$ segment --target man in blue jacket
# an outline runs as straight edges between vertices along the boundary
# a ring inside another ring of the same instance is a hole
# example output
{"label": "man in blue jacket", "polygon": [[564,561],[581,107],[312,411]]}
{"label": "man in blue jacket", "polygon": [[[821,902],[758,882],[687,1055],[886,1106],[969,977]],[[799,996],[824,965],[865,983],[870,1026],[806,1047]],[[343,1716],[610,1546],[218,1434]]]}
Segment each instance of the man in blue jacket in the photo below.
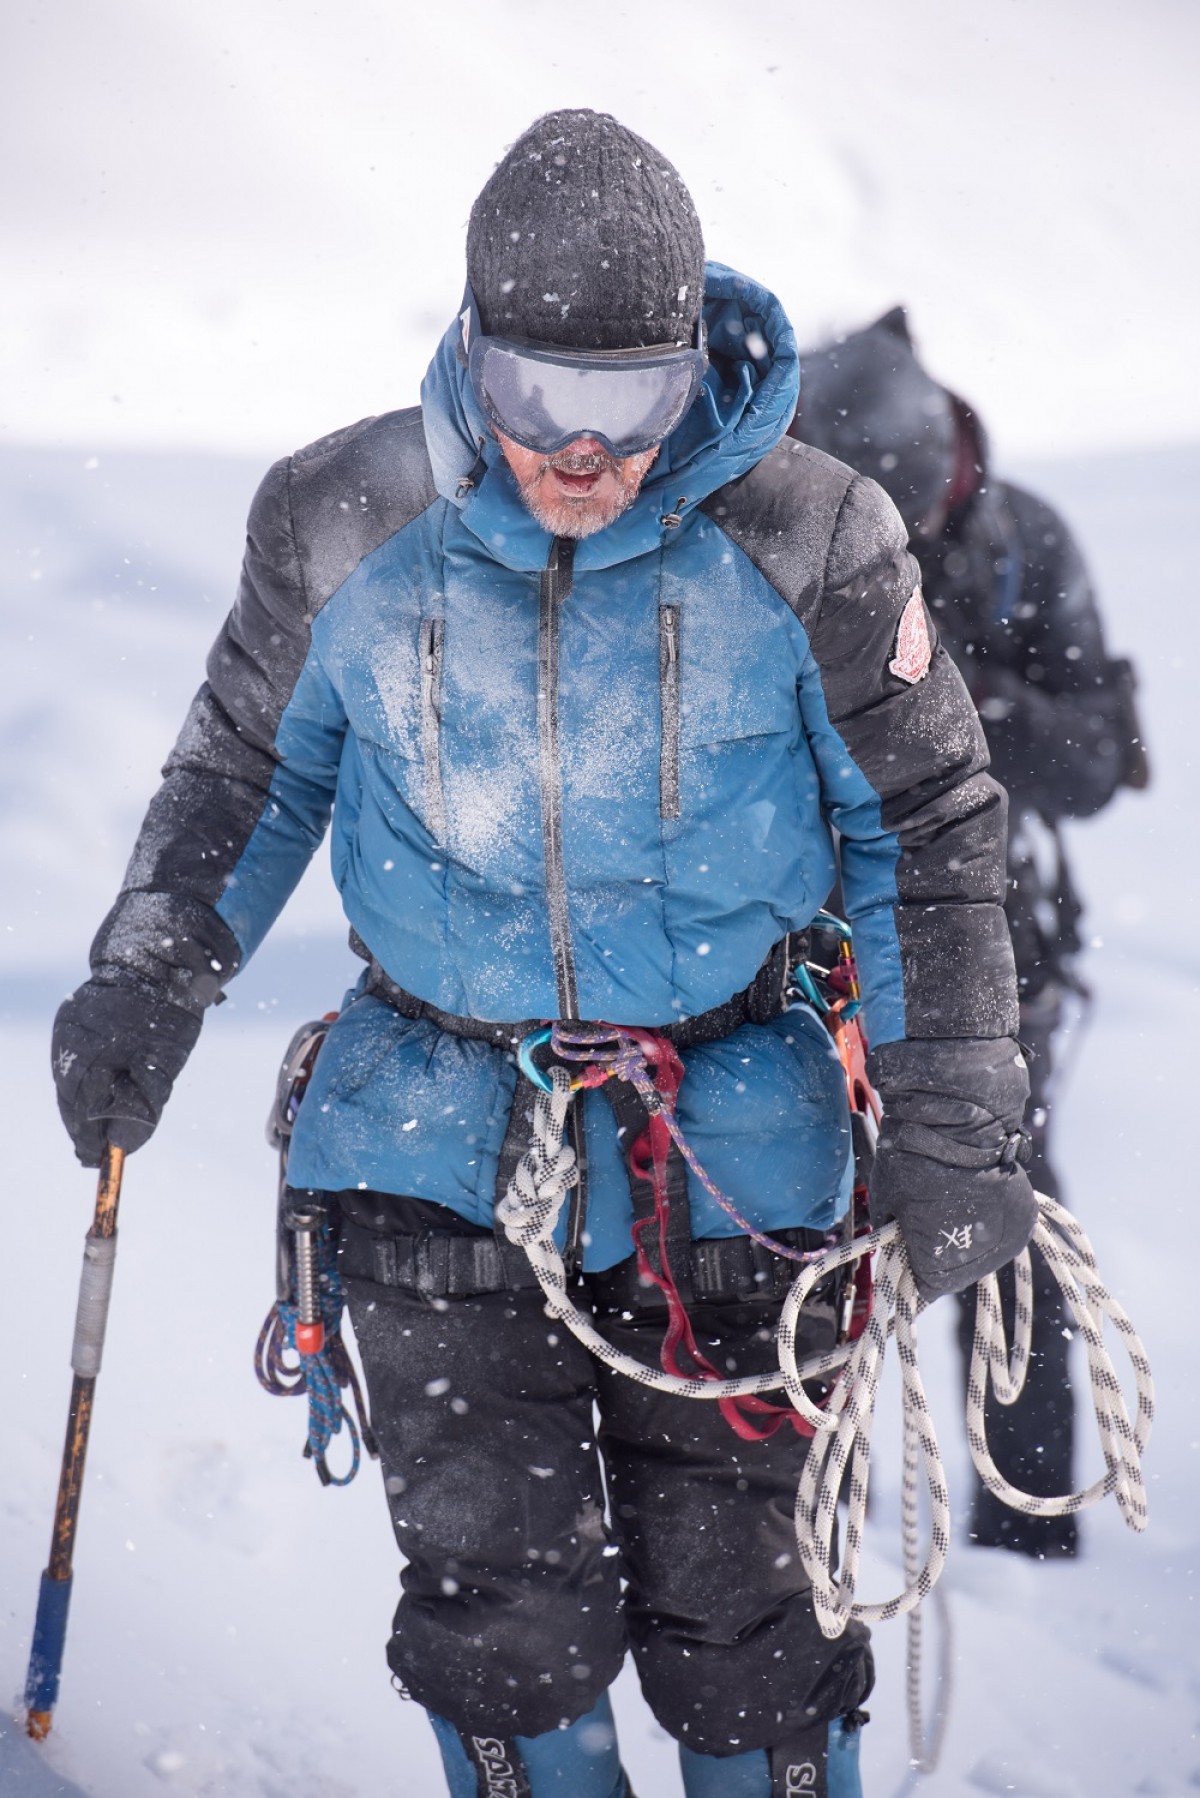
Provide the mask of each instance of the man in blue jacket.
{"label": "man in blue jacket", "polygon": [[[1026,1087],[1003,897],[1004,808],[963,683],[937,644],[898,514],[874,483],[786,437],[799,387],[794,334],[773,295],[705,257],[693,202],[666,158],[607,115],[572,111],[543,117],[505,155],[471,211],[467,294],[426,375],[420,408],[364,421],[275,465],[254,500],[241,588],[92,956],[92,977],[58,1014],[53,1053],[62,1113],[84,1163],[149,1136],[210,1004],[263,938],[332,820],[332,867],[365,969],[322,1048],[290,1149],[289,1178],[334,1216],[404,1570],[388,1656],[395,1676],[432,1717],[452,1793],[627,1795],[606,1693],[629,1646],[655,1716],[678,1741],[688,1797],[857,1792],[858,1727],[873,1674],[864,1628],[829,1643],[817,1628],[789,1517],[806,1444],[789,1426],[749,1441],[717,1411],[621,1379],[548,1318],[528,1264],[494,1228],[496,1199],[526,1145],[532,1088],[513,1052],[541,1021],[647,1029],[681,1061],[676,1116],[709,1174],[755,1227],[794,1249],[817,1246],[847,1205],[851,1164],[844,1079],[821,1023],[794,995],[790,976],[833,877],[836,830],[885,1119],[871,1185],[876,1218],[898,1217],[924,1295],[963,1289],[1021,1249],[1035,1218],[1020,1129]],[[643,1126],[628,1084],[613,1081],[572,1108],[580,1181],[562,1245],[570,1276],[614,1345],[652,1363],[664,1332],[661,1287],[638,1280],[631,1231],[647,1211]],[[790,1264],[755,1241],[673,1160],[673,1267],[705,1356],[724,1372],[765,1370]],[[808,1349],[833,1342],[833,1303],[817,1300],[801,1334]]]}

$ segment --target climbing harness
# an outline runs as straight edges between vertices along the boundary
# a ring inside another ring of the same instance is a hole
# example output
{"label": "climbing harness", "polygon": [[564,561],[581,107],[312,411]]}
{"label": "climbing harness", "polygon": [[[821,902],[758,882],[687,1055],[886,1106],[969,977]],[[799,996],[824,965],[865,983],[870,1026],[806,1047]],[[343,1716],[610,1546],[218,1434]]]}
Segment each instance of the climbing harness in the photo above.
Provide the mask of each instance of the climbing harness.
{"label": "climbing harness", "polygon": [[[532,1120],[533,1139],[498,1207],[498,1218],[510,1241],[524,1248],[551,1309],[600,1360],[627,1376],[668,1394],[714,1400],[738,1435],[751,1440],[773,1432],[786,1418],[802,1434],[812,1433],[811,1419],[794,1407],[766,1403],[761,1395],[784,1383],[776,1371],[724,1379],[698,1350],[670,1259],[670,1195],[667,1160],[671,1147],[741,1234],[771,1254],[805,1269],[820,1263],[822,1277],[838,1275],[838,1341],[832,1349],[809,1357],[797,1377],[821,1383],[822,1403],[864,1325],[870,1307],[869,1264],[859,1256],[828,1261],[828,1247],[800,1248],[758,1229],[708,1175],[681,1131],[674,1110],[684,1068],[675,1047],[662,1033],[623,1026],[562,1021],[528,1033],[518,1049],[518,1066],[538,1092]],[[563,1132],[572,1096],[610,1083],[637,1095],[647,1127],[627,1150],[632,1176],[649,1182],[653,1196],[653,1212],[635,1221],[633,1232],[638,1272],[644,1285],[657,1288],[668,1306],[668,1326],[660,1354],[661,1372],[615,1349],[569,1296],[565,1267],[554,1238],[561,1210],[578,1174]],[[842,1247],[850,1250],[864,1224],[866,1183],[880,1113],[865,1073],[865,1048],[857,1018],[861,1003],[847,925],[822,911],[805,941],[807,950],[824,956],[796,964],[788,992],[816,1008],[830,1029],[846,1078],[856,1160],[855,1202],[848,1210]],[[681,1345],[697,1370],[689,1374],[678,1364]],[[555,1062],[545,1070],[535,1057],[547,1047]]]}
{"label": "climbing harness", "polygon": [[[273,1396],[308,1397],[308,1432],[303,1455],[311,1459],[323,1485],[346,1486],[356,1477],[364,1450],[375,1459],[379,1451],[368,1420],[359,1378],[341,1333],[344,1293],[337,1264],[336,1233],[326,1205],[315,1194],[295,1192],[286,1185],[288,1150],[297,1114],[330,1022],[336,1013],[298,1029],[283,1060],[267,1131],[268,1140],[280,1155],[277,1243],[277,1297],[262,1326],[255,1349],[255,1372],[262,1387]],[[352,1453],[348,1470],[337,1476],[329,1468],[326,1450],[345,1426]],[[353,1401],[354,1415],[341,1397],[347,1388]]]}

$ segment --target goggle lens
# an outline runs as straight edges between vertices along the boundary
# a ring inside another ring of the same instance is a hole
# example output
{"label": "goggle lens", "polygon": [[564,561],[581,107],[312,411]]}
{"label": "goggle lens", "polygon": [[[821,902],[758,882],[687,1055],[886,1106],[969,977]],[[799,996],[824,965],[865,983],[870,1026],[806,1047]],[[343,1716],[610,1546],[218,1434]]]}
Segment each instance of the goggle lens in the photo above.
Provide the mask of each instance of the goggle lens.
{"label": "goggle lens", "polygon": [[499,339],[481,339],[472,346],[469,361],[472,381],[481,403],[498,429],[524,447],[550,455],[579,436],[597,436],[618,458],[636,454],[662,442],[680,422],[702,381],[707,359],[702,350],[681,350],[639,360],[559,356]]}

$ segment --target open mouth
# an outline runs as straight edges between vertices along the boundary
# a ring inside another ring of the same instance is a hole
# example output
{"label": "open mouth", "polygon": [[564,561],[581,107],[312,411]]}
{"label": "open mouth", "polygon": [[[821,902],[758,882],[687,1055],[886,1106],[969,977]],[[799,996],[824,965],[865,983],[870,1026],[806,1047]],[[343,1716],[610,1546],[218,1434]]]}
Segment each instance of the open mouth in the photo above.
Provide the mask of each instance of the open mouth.
{"label": "open mouth", "polygon": [[615,471],[609,457],[599,453],[576,453],[562,455],[549,459],[545,470],[560,494],[573,497],[587,497],[596,491],[606,473]]}
{"label": "open mouth", "polygon": [[578,472],[551,466],[550,471],[561,492],[577,496],[584,496],[592,493],[599,484],[604,470],[594,469]]}

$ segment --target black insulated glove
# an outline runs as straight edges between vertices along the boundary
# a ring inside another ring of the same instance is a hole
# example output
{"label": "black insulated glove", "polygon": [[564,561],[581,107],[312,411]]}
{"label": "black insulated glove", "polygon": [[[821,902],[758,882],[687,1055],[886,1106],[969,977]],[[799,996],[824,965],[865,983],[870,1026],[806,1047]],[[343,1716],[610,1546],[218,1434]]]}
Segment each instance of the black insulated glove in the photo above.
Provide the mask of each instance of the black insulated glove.
{"label": "black insulated glove", "polygon": [[62,1004],[56,1016],[52,1040],[52,1065],[60,1113],[82,1165],[97,1168],[107,1143],[131,1152],[142,1146],[154,1131],[173,1086],[198,1037],[202,1020],[163,997],[158,988],[133,978],[109,982],[92,978]]}
{"label": "black insulated glove", "polygon": [[1012,1038],[949,1040],[912,1040],[887,1044],[872,1053],[867,1067],[883,1103],[883,1119],[870,1186],[871,1218],[877,1227],[893,1218],[899,1223],[918,1290],[926,1300],[967,1288],[1012,1260],[1026,1245],[1037,1220],[1037,1204],[1025,1170],[1031,1147],[1021,1128],[1029,1087],[1027,1067]]}

